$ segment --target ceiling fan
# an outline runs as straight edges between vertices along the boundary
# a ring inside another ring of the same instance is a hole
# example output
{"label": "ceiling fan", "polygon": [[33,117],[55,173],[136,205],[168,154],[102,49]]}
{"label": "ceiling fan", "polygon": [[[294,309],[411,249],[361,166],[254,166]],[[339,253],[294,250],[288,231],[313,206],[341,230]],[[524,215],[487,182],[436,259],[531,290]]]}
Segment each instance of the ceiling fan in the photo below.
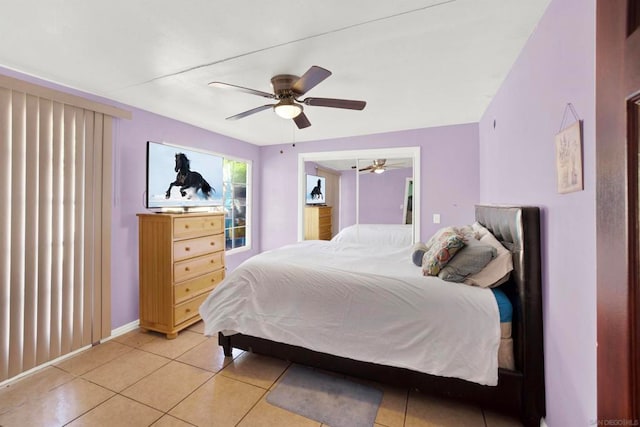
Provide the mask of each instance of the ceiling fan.
{"label": "ceiling fan", "polygon": [[299,129],[312,126],[304,112],[303,105],[359,110],[363,110],[366,105],[365,101],[328,98],[321,98],[309,97],[300,99],[304,94],[330,76],[331,72],[319,66],[312,66],[300,77],[294,75],[284,74],[277,75],[271,78],[271,82],[274,94],[218,81],[211,82],[208,86],[235,90],[271,99],[278,100],[276,104],[266,104],[226,118],[228,120],[237,120],[267,109],[272,108],[281,117],[293,120]]}
{"label": "ceiling fan", "polygon": [[[358,169],[358,173],[366,173],[364,172],[381,174],[382,173],[389,169],[396,169],[408,167],[400,163],[396,164],[387,164],[385,159],[373,159],[372,164],[366,167]],[[356,169],[358,166],[352,166],[352,169]]]}

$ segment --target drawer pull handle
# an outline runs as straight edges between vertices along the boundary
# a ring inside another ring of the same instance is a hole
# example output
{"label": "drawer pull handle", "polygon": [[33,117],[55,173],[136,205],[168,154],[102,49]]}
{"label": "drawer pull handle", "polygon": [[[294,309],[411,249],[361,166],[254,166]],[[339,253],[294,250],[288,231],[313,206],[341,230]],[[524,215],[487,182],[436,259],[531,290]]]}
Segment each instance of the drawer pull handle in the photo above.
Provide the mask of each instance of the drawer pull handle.
{"label": "drawer pull handle", "polygon": [[189,309],[188,307],[185,311],[186,313],[190,313],[191,311],[190,307]]}
{"label": "drawer pull handle", "polygon": [[210,244],[211,246],[215,246],[215,241],[211,241]]}
{"label": "drawer pull handle", "polygon": [[190,251],[190,247],[185,247],[185,251],[187,252]]}
{"label": "drawer pull handle", "polygon": [[190,292],[190,290],[191,289],[187,288],[186,287],[185,292],[189,293],[187,292]]}
{"label": "drawer pull handle", "polygon": [[189,228],[189,225],[188,224],[184,226],[186,230],[187,229]]}
{"label": "drawer pull handle", "polygon": [[190,271],[189,267],[185,267],[185,271],[188,271],[186,272]]}
{"label": "drawer pull handle", "polygon": [[215,260],[210,260],[211,265],[212,264],[215,264]]}

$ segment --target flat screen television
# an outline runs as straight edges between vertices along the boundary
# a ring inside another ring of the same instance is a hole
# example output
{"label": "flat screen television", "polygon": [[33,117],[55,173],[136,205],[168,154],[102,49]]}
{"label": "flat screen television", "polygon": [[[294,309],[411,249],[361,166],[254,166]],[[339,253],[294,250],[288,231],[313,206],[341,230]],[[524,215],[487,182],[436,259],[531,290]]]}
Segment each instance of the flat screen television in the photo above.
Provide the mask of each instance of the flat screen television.
{"label": "flat screen television", "polygon": [[325,184],[326,180],[325,177],[308,174],[306,176],[306,192],[305,197],[307,205],[326,205],[325,196]]}
{"label": "flat screen television", "polygon": [[147,209],[159,211],[165,211],[212,210],[223,205],[223,158],[210,152],[164,143],[147,141],[147,165],[145,203]]}

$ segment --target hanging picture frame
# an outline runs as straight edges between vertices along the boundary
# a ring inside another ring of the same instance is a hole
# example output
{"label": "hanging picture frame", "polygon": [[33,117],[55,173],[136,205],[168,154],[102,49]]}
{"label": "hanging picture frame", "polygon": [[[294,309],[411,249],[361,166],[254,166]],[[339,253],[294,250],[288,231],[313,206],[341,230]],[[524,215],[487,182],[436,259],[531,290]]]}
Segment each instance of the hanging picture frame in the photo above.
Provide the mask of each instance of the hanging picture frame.
{"label": "hanging picture frame", "polygon": [[574,192],[583,190],[582,132],[582,121],[579,120],[562,130],[555,136],[556,154],[557,189],[558,193],[562,194]]}

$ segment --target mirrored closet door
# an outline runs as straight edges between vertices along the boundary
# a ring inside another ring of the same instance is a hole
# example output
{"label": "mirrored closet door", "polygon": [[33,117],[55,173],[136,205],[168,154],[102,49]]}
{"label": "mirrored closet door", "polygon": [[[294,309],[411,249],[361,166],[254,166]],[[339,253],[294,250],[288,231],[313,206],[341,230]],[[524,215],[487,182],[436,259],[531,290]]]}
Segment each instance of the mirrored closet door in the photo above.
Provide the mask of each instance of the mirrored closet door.
{"label": "mirrored closet door", "polygon": [[332,201],[326,200],[326,205],[331,207],[332,215],[332,237],[344,228],[356,224],[411,224],[415,242],[419,233],[419,178],[420,174],[419,159],[420,152],[419,147],[402,147],[404,148],[304,153],[299,154],[299,227],[298,240],[304,240],[305,212],[308,208],[306,197],[308,175],[324,176],[327,194],[334,193]]}

